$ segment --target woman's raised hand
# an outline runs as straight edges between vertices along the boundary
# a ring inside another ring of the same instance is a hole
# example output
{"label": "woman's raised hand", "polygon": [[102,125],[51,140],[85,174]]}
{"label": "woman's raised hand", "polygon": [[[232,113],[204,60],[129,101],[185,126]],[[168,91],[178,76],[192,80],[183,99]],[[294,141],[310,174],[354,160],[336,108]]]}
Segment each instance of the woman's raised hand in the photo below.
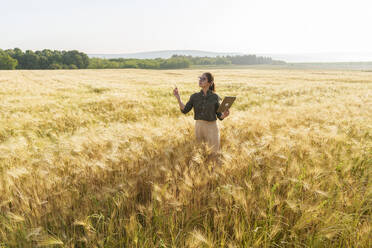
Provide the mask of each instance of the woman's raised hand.
{"label": "woman's raised hand", "polygon": [[179,95],[178,89],[176,86],[173,91],[174,96],[177,98],[181,97]]}

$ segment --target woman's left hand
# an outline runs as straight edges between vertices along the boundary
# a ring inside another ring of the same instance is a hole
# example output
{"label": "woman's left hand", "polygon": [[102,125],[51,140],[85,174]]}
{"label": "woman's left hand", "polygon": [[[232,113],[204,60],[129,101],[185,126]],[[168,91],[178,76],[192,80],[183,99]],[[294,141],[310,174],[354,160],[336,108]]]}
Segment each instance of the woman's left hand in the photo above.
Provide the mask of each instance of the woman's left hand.
{"label": "woman's left hand", "polygon": [[229,114],[229,110],[228,109],[224,111],[222,117],[223,119],[227,117]]}

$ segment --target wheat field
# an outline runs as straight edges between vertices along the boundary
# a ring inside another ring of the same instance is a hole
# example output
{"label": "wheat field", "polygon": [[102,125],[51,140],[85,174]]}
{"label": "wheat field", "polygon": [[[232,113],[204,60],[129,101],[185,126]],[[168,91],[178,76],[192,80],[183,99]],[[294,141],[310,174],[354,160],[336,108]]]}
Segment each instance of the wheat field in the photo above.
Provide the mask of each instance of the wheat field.
{"label": "wheat field", "polygon": [[217,165],[208,159],[209,146],[195,142],[193,112],[183,115],[172,92],[173,86],[177,84],[183,103],[187,101],[191,94],[200,90],[197,77],[206,71],[198,69],[178,70],[124,70],[10,71],[0,71],[0,247],[304,247],[372,247],[371,213],[372,209],[372,72],[326,70],[216,69],[207,70],[214,74],[217,94],[221,97],[238,96],[228,116],[224,121],[218,121],[221,137],[221,164]]}

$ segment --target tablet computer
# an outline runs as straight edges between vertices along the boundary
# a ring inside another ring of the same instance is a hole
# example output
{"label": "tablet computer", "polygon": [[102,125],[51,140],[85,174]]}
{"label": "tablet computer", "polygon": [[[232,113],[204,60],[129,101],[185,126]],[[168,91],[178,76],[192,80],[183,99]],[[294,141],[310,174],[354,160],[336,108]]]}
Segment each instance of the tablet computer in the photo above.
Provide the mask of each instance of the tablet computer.
{"label": "tablet computer", "polygon": [[224,98],[217,111],[217,112],[221,113],[230,108],[234,101],[235,101],[236,97],[235,97],[228,96]]}

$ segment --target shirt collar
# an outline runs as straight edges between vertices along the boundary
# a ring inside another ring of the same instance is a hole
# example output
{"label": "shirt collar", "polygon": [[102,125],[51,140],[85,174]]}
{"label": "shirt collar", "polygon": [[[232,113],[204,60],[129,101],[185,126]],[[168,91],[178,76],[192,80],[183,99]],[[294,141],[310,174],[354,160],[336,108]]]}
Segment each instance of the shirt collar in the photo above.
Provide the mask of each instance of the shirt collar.
{"label": "shirt collar", "polygon": [[[212,92],[209,88],[206,95],[207,95],[207,96],[212,94]],[[202,88],[200,92],[204,97],[204,93]]]}

